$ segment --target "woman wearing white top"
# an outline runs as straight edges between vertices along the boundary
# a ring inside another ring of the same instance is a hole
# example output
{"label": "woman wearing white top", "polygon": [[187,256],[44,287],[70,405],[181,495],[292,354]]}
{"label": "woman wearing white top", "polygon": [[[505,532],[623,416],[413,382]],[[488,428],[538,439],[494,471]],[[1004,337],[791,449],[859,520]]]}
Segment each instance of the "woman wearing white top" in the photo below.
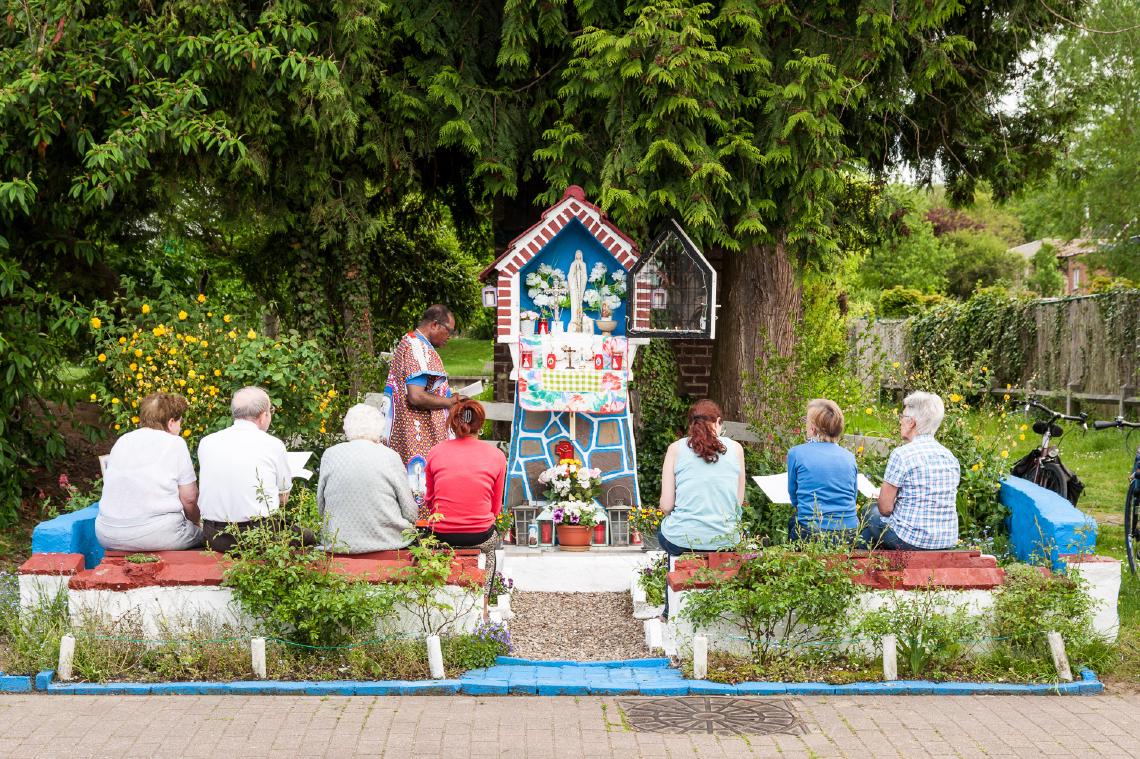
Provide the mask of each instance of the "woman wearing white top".
{"label": "woman wearing white top", "polygon": [[139,406],[140,428],[122,436],[114,445],[108,459],[95,527],[97,539],[105,549],[131,551],[185,550],[201,546],[203,537],[199,522],[197,479],[186,442],[180,435],[182,418],[188,406],[186,399],[178,394],[156,393],[145,398]]}

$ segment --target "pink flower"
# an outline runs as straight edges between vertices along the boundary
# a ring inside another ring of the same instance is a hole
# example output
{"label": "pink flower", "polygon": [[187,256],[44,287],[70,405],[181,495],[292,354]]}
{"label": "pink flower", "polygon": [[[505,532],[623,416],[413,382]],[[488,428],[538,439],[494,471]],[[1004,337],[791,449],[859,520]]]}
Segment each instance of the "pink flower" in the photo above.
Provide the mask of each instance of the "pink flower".
{"label": "pink flower", "polygon": [[585,411],[589,409],[584,398],[581,394],[575,394],[570,396],[567,403],[567,410],[577,412]]}
{"label": "pink flower", "polygon": [[610,372],[606,372],[601,379],[601,387],[606,390],[620,391],[622,386],[622,379],[617,375]]}
{"label": "pink flower", "polygon": [[58,480],[58,484],[61,489],[68,489],[70,486],[69,476],[65,473],[60,473]]}
{"label": "pink flower", "polygon": [[626,407],[625,401],[615,400],[604,404],[599,408],[598,413],[604,414],[609,413],[618,413],[624,411]]}

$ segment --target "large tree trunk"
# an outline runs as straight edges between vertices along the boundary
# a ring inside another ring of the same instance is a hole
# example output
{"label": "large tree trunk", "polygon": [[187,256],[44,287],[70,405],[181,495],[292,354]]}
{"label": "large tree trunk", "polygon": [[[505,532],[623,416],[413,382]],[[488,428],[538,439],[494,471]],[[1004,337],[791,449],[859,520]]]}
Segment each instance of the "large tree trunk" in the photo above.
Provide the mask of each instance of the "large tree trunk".
{"label": "large tree trunk", "polygon": [[380,390],[369,386],[374,380],[376,366],[371,309],[371,296],[369,280],[368,255],[365,250],[345,251],[343,281],[340,288],[344,333],[342,338],[347,361],[348,376],[351,393],[355,395],[368,390]]}
{"label": "large tree trunk", "polygon": [[[802,315],[802,288],[782,240],[774,245],[753,246],[735,253],[726,253],[714,351],[712,378],[713,396],[721,405],[727,420],[748,421],[765,410],[753,408],[748,392],[749,377],[760,371],[766,371],[770,350],[785,358],[792,356],[795,348],[795,326]],[[787,371],[787,364],[782,362],[780,371]]]}

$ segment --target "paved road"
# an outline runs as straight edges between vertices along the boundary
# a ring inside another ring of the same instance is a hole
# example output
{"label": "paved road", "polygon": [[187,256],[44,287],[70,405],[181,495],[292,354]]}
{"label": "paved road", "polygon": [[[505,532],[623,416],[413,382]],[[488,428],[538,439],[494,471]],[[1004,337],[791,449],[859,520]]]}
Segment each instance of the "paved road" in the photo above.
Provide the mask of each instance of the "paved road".
{"label": "paved road", "polygon": [[749,736],[675,735],[636,731],[631,724],[647,699],[583,697],[353,697],[63,697],[20,695],[0,697],[0,757],[221,757],[449,757],[627,757],[847,756],[865,759],[892,756],[1140,756],[1140,695],[1089,697],[827,697],[755,700],[761,703],[790,709],[798,721],[786,734]]}

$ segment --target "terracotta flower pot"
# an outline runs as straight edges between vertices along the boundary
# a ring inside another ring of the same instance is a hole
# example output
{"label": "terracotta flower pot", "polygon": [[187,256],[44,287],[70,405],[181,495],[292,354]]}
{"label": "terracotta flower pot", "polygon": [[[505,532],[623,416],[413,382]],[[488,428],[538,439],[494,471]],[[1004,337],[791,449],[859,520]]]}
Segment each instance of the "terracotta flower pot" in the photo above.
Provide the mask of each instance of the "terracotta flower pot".
{"label": "terracotta flower pot", "polygon": [[560,550],[581,552],[590,550],[592,528],[578,525],[560,524],[557,527],[557,534]]}

